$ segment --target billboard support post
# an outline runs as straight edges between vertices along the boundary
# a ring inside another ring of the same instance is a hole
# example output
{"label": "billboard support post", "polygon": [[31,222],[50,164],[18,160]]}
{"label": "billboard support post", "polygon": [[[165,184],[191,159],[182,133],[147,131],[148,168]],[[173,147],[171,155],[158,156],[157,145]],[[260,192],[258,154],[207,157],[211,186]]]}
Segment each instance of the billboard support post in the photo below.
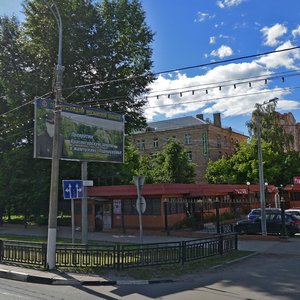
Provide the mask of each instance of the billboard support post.
{"label": "billboard support post", "polygon": [[[87,244],[88,226],[88,213],[87,194],[87,186],[84,185],[83,188],[83,195],[81,207],[82,216],[82,244],[86,245]],[[83,181],[86,181],[87,179],[87,161],[82,161],[81,164],[81,176]]]}
{"label": "billboard support post", "polygon": [[62,60],[62,22],[60,14],[58,9],[56,5],[52,2],[50,9],[56,20],[59,32],[58,51],[58,60],[56,70],[56,88],[55,86],[56,94],[55,99],[54,122],[54,131],[52,151],[51,183],[50,186],[49,212],[48,225],[48,231],[47,254],[47,266],[49,270],[55,269],[56,263],[56,245],[57,223],[57,213],[58,191],[59,165],[59,160],[60,156],[59,149],[59,138],[60,116],[60,104],[62,96],[62,75],[63,71]]}

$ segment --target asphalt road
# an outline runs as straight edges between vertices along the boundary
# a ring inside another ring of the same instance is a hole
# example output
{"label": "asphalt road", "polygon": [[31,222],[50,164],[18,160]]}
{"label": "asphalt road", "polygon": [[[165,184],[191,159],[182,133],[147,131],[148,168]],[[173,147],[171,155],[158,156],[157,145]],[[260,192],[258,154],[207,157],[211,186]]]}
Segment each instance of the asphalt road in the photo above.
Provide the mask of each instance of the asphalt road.
{"label": "asphalt road", "polygon": [[69,286],[52,286],[13,281],[4,279],[0,279],[0,299],[6,300],[17,299],[50,299],[54,300],[59,299],[75,300],[80,299],[104,299],[108,300],[119,299],[163,299],[188,300],[192,299],[215,300],[232,300],[236,299],[251,300],[267,300],[271,299],[290,300],[300,299],[299,279],[300,277],[300,248],[299,253],[286,255],[273,253],[262,253],[234,263],[201,273],[186,275],[180,278],[174,283],[147,285],[109,286],[79,286],[75,287]]}

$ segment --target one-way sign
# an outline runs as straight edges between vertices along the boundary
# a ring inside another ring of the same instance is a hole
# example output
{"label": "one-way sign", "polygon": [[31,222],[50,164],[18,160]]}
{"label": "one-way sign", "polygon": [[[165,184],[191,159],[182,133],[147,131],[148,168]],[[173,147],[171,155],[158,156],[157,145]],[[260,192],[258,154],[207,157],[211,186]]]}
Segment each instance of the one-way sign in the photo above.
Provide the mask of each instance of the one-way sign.
{"label": "one-way sign", "polygon": [[81,180],[63,180],[63,193],[64,199],[76,199],[83,198],[83,181]]}

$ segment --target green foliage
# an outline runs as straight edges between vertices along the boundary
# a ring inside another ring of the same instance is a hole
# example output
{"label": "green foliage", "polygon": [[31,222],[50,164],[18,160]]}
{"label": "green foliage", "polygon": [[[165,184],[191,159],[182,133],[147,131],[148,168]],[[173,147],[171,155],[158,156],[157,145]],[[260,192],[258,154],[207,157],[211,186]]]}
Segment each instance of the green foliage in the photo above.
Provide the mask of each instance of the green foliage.
{"label": "green foliage", "polygon": [[[59,9],[63,25],[62,63],[64,67],[63,80],[63,101],[86,103],[94,107],[125,114],[126,118],[126,131],[131,132],[133,128],[139,128],[145,124],[143,113],[144,100],[141,96],[147,91],[148,84],[154,80],[152,76],[140,76],[150,72],[152,65],[152,48],[153,35],[145,20],[145,14],[139,0],[98,1],[90,0],[51,0]],[[30,102],[37,96],[42,95],[54,98],[55,74],[55,65],[57,64],[58,34],[56,21],[45,1],[35,0],[24,0],[25,20],[21,23],[14,17],[0,17],[0,211],[9,213],[21,212],[24,214],[47,215],[50,179],[50,161],[33,159],[33,130],[34,109]],[[95,184],[102,184],[99,175],[105,175],[105,184],[129,183],[132,177],[130,173],[137,169],[132,167],[129,159],[125,166],[100,163],[92,163],[88,174],[95,180]],[[80,163],[61,161],[59,180],[80,178]],[[75,90],[75,86],[89,84],[89,87]],[[60,186],[58,195],[62,195]],[[91,84],[100,83],[96,86]],[[9,111],[6,115],[2,114]]]}
{"label": "green foliage", "polygon": [[182,220],[177,222],[177,223],[174,224],[173,228],[174,230],[181,229],[192,228],[190,229],[196,228],[196,221],[195,217],[191,216],[189,216]]}
{"label": "green foliage", "polygon": [[[257,146],[256,139],[252,138],[250,142],[244,142],[239,144],[235,153],[229,157],[223,157],[219,160],[214,162],[209,162],[206,174],[206,179],[211,183],[223,183],[244,184],[248,181],[252,183],[259,183],[258,161]],[[264,175],[265,181],[271,184],[277,185],[290,183],[293,177],[299,174],[300,170],[299,166],[300,162],[300,157],[299,152],[293,151],[283,152],[279,151],[275,151],[271,143],[269,142],[262,141],[262,149],[264,168]]]}
{"label": "green foliage", "polygon": [[144,159],[144,163],[147,164],[148,171],[147,176],[154,183],[190,183],[194,182],[195,174],[195,168],[194,164],[189,161],[185,148],[176,140],[170,139],[163,149],[155,154],[151,159],[150,162]]}

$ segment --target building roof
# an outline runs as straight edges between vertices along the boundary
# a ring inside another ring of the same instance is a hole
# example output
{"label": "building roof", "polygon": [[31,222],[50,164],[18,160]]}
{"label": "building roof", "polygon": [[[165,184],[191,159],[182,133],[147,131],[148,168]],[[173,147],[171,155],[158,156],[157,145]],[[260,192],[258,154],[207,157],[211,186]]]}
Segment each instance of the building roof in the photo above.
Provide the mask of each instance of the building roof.
{"label": "building roof", "polygon": [[[259,191],[259,185],[251,185],[248,187],[247,185],[231,184],[179,184],[163,183],[161,184],[145,184],[143,187],[142,194],[149,197],[154,196],[180,195],[188,197],[214,196],[230,194],[238,195],[243,194],[248,194],[248,188],[250,193],[254,193]],[[137,193],[135,185],[130,185],[101,186],[88,187],[88,197],[105,197],[112,198],[119,197],[121,198],[136,197]],[[269,193],[274,193],[277,191],[276,186],[270,185],[267,187]]]}
{"label": "building roof", "polygon": [[149,127],[155,129],[155,131],[160,131],[169,130],[187,127],[190,126],[201,125],[205,125],[209,123],[196,117],[191,116],[187,116],[185,117],[177,118],[154,122],[148,124]]}

